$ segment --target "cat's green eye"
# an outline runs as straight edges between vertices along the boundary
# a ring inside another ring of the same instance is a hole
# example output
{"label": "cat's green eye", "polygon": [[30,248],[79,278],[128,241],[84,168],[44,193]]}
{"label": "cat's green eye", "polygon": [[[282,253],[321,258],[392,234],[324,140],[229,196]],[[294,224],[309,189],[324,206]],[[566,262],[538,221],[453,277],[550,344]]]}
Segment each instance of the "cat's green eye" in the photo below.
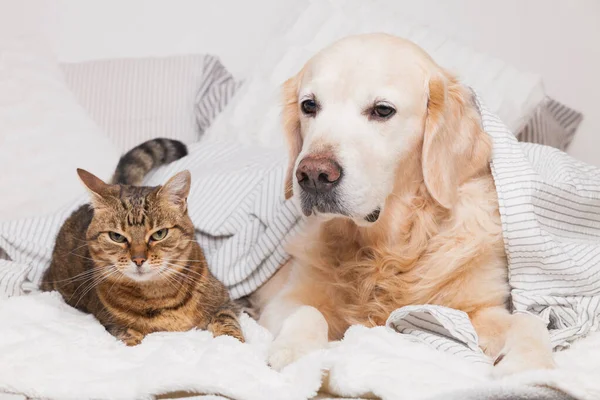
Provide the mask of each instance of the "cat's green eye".
{"label": "cat's green eye", "polygon": [[151,240],[155,241],[159,241],[165,238],[168,232],[168,230],[166,227],[155,232],[151,235]]}
{"label": "cat's green eye", "polygon": [[127,241],[125,237],[122,235],[118,233],[114,232],[109,232],[109,235],[110,239],[117,243],[124,243]]}

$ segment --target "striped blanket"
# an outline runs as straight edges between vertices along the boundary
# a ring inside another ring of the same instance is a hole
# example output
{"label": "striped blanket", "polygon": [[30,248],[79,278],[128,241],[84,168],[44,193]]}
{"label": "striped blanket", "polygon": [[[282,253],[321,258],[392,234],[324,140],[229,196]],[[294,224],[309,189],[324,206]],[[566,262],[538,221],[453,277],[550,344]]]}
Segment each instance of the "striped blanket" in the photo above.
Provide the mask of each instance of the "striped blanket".
{"label": "striped blanket", "polygon": [[[498,195],[505,247],[509,265],[509,280],[511,287],[512,307],[515,312],[526,312],[542,317],[548,326],[554,348],[565,348],[572,341],[600,328],[600,169],[578,161],[552,147],[519,142],[499,119],[479,104],[484,129],[493,139],[494,151],[491,165]],[[387,322],[388,326],[402,333],[407,333],[441,350],[461,355],[476,362],[490,363],[477,345],[477,336],[466,314],[456,310],[427,305],[405,307],[392,313]]]}
{"label": "striped blanket", "polygon": [[[492,170],[497,188],[512,289],[512,304],[515,311],[532,313],[546,320],[555,347],[563,347],[573,340],[600,328],[600,169],[579,162],[554,148],[518,142],[499,119],[481,107],[484,129],[493,137],[494,151]],[[147,177],[146,184],[153,185],[162,183],[176,171],[190,169],[193,180],[188,209],[197,231],[197,239],[205,250],[210,267],[215,275],[226,284],[235,299],[249,294],[267,280],[287,257],[283,245],[299,226],[299,213],[290,202],[284,201],[282,191],[286,153],[213,141],[190,146],[190,156],[157,170]],[[9,259],[0,260],[0,296],[5,297],[34,292],[45,268],[49,265],[55,235],[66,217],[80,204],[87,201],[86,195],[51,216],[0,223],[0,245]],[[417,305],[396,310],[387,321],[389,327],[442,350],[463,355],[478,362],[489,362],[477,347],[477,337],[465,313],[440,307]]]}

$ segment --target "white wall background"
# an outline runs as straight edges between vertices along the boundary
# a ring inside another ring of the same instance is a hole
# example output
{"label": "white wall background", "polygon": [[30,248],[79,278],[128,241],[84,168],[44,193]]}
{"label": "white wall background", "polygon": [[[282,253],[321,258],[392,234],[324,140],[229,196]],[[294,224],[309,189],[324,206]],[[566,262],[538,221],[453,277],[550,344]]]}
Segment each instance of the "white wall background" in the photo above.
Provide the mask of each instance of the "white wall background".
{"label": "white wall background", "polygon": [[[238,76],[242,76],[274,35],[279,34],[294,21],[306,4],[303,0],[0,0],[0,10],[10,9],[11,13],[0,17],[0,34],[17,29],[43,30],[63,61],[77,61],[96,58],[159,55],[192,52],[209,52],[219,54],[226,65]],[[600,166],[600,0],[389,0],[395,7],[405,9],[407,17],[434,27],[473,47],[505,60],[521,70],[543,75],[548,95],[585,113],[585,119],[570,150],[572,155],[587,162]]]}
{"label": "white wall background", "polygon": [[538,73],[543,77],[547,93],[556,99],[584,113],[585,118],[569,151],[573,156],[600,167],[600,0],[422,0],[418,1],[394,0],[397,8],[399,3],[406,7],[408,15],[421,22],[425,22],[479,50],[487,52],[512,64],[520,70]]}

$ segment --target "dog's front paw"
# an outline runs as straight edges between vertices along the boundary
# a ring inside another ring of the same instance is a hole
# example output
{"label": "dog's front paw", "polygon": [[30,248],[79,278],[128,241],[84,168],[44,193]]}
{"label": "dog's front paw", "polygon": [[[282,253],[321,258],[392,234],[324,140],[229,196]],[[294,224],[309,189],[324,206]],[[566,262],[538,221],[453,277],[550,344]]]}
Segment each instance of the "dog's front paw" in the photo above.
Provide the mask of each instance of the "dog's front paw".
{"label": "dog's front paw", "polygon": [[328,327],[324,318],[320,312],[312,307],[304,306],[299,308],[296,312],[286,319],[280,333],[271,346],[268,359],[269,365],[276,370],[280,370],[305,355],[313,351],[327,347],[328,340]]}
{"label": "dog's front paw", "polygon": [[312,338],[316,340],[300,340],[300,337],[294,338],[281,338],[281,340],[276,340],[272,345],[269,353],[268,364],[274,369],[279,371],[288,365],[296,361],[305,355],[317,350],[325,348],[327,345],[327,338],[326,336],[320,340]]}
{"label": "dog's front paw", "polygon": [[302,348],[304,347],[297,344],[280,344],[274,343],[269,353],[268,364],[274,369],[278,371],[302,357],[304,355],[310,352],[310,349]]}
{"label": "dog's front paw", "polygon": [[492,374],[494,378],[500,378],[531,370],[552,369],[556,367],[553,357],[552,352],[546,348],[541,346],[528,346],[525,345],[516,347],[503,349],[495,359]]}

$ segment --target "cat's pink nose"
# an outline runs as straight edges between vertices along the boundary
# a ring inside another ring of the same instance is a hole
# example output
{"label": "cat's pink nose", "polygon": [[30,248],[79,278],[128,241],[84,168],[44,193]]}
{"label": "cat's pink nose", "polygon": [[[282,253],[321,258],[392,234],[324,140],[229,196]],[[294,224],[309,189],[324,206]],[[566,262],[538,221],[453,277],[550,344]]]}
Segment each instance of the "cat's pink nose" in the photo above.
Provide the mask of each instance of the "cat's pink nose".
{"label": "cat's pink nose", "polygon": [[138,256],[136,257],[132,257],[132,261],[139,267],[143,266],[142,265],[146,260],[146,258]]}

